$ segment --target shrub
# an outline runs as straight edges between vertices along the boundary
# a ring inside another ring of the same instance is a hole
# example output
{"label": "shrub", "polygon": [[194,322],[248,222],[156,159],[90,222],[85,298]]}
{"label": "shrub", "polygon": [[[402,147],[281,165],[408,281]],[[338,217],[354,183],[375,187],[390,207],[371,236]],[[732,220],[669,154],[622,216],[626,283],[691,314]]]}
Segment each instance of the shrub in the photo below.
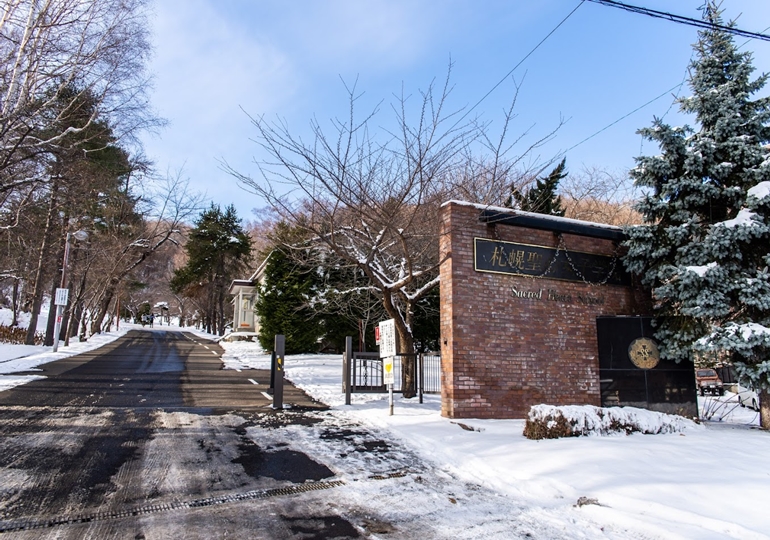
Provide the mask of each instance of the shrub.
{"label": "shrub", "polygon": [[689,428],[696,428],[697,424],[683,417],[630,407],[601,408],[592,406],[563,406],[537,405],[530,408],[523,434],[530,439],[546,439],[592,435],[627,434],[635,432],[647,434],[670,433],[680,432]]}
{"label": "shrub", "polygon": [[[27,330],[23,328],[7,326],[0,324],[0,343],[21,344],[25,343]],[[39,345],[43,344],[44,336],[37,332],[34,339],[35,345]]]}

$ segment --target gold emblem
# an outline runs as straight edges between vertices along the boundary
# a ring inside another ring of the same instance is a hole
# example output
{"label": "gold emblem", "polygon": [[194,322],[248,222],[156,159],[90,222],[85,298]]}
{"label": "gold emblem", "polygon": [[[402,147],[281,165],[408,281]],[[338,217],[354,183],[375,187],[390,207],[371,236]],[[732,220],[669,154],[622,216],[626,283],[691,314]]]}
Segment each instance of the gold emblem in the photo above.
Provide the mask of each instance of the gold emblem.
{"label": "gold emblem", "polygon": [[629,357],[634,365],[642,369],[652,369],[659,363],[660,357],[659,351],[655,342],[649,338],[638,338],[633,341],[629,347],[628,352]]}

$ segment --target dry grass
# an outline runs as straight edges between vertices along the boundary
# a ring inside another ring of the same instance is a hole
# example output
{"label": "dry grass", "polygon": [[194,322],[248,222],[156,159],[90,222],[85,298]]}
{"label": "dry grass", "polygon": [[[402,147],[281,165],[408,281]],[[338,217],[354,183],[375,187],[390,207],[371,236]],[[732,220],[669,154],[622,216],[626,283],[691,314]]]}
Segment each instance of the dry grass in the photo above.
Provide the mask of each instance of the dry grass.
{"label": "dry grass", "polygon": [[[0,343],[19,344],[24,344],[26,338],[27,330],[23,328],[0,325]],[[37,333],[34,340],[36,345],[40,345],[43,344],[44,338],[43,334]]]}

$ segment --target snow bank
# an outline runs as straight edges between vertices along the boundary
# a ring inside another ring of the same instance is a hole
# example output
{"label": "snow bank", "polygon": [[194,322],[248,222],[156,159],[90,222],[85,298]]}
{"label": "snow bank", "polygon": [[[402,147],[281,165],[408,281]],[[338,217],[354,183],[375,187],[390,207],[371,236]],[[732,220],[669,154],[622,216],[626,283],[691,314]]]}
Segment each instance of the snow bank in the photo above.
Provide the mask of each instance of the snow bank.
{"label": "snow bank", "polygon": [[622,407],[602,408],[588,405],[584,406],[554,406],[541,404],[531,407],[524,430],[524,435],[531,439],[539,439],[591,435],[629,434],[635,432],[647,434],[674,433],[699,427],[695,422],[679,416],[630,407]]}

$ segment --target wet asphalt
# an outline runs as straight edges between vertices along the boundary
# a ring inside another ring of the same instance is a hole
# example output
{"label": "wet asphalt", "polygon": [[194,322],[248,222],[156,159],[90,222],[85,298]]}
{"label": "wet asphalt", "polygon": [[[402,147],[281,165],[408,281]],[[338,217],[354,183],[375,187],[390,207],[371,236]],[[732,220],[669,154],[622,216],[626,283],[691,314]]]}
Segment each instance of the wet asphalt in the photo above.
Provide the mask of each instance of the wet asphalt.
{"label": "wet asphalt", "polygon": [[[110,344],[99,349],[41,366],[42,372],[32,372],[47,377],[0,393],[0,407],[9,406],[143,408],[147,407],[168,410],[193,408],[216,412],[269,409],[273,401],[265,396],[269,388],[270,372],[265,370],[225,370],[220,359],[224,351],[217,343],[187,333],[156,330],[132,331]],[[288,383],[284,395],[286,404],[305,409],[324,409],[323,405],[316,402]]]}
{"label": "wet asphalt", "polygon": [[[196,508],[228,503],[246,490],[279,490],[301,486],[297,493],[312,488],[312,483],[332,478],[335,473],[306,454],[285,448],[261,448],[245,430],[306,421],[303,412],[322,412],[326,408],[286,381],[283,402],[292,408],[289,416],[273,409],[268,391],[270,372],[263,370],[225,370],[220,358],[224,351],[219,345],[191,334],[156,329],[132,332],[102,348],[41,366],[42,370],[33,373],[47,377],[0,393],[0,537],[43,538],[40,531],[50,531],[50,538],[82,538],[83,528],[66,527],[74,519],[93,523],[88,537],[153,538],[149,531],[127,534],[123,515],[130,517],[140,507],[191,505]],[[313,515],[286,515],[280,527],[269,522],[247,524],[247,537],[307,537]],[[337,537],[359,537],[355,529],[341,517],[327,516],[331,521],[319,521],[322,530],[348,531]],[[164,448],[157,457],[153,450],[162,439]],[[198,537],[207,537],[212,533],[201,532]]]}

